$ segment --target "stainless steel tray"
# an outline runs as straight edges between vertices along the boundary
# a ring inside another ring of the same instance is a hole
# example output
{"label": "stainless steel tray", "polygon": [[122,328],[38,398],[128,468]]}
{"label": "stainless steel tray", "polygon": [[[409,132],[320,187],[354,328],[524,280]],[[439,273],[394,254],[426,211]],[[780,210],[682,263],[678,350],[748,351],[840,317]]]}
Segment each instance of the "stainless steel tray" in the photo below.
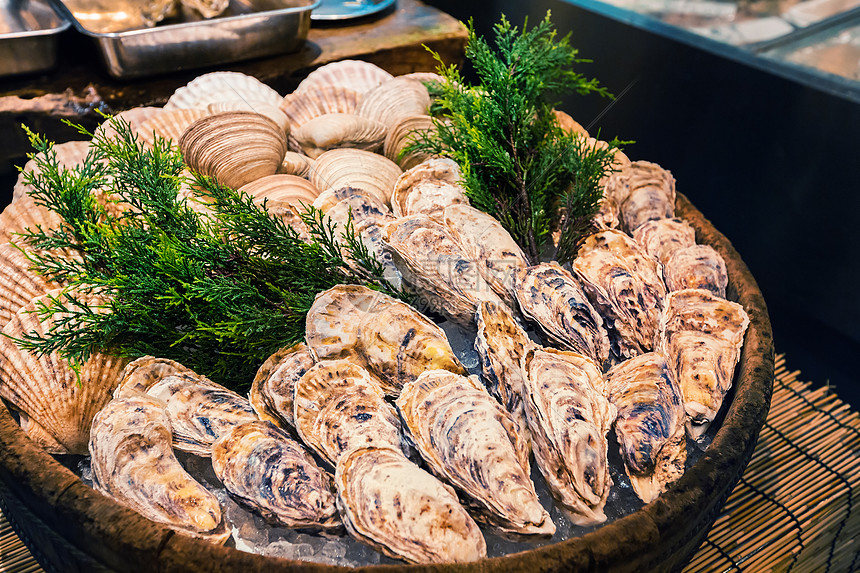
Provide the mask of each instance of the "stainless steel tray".
{"label": "stainless steel tray", "polygon": [[0,76],[15,75],[42,71],[50,69],[57,63],[57,40],[59,33],[67,29],[70,25],[68,21],[62,18],[44,0],[0,0]]}
{"label": "stainless steel tray", "polygon": [[115,78],[141,77],[221,64],[298,50],[305,40],[310,26],[311,11],[320,4],[320,0],[232,0],[223,16],[205,20],[183,9],[181,16],[164,21],[153,27],[146,27],[135,4],[126,0],[52,0],[58,11],[69,19],[77,31],[94,39],[100,50],[108,73]]}

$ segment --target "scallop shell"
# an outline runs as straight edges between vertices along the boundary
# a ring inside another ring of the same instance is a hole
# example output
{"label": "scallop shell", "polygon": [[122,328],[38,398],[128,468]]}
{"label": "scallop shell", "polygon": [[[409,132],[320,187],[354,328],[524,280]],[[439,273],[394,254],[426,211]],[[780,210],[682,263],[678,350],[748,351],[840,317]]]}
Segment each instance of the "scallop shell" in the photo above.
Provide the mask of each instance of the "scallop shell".
{"label": "scallop shell", "polygon": [[177,145],[182,135],[189,126],[196,121],[213,114],[205,110],[197,109],[176,109],[172,110],[163,110],[158,114],[154,115],[141,123],[136,130],[141,140],[150,146],[154,145],[156,136],[168,140]]}
{"label": "scallop shell", "polygon": [[362,286],[339,285],[317,295],[306,319],[306,342],[317,360],[348,359],[365,367],[388,395],[397,395],[404,383],[414,380],[425,369],[444,369],[465,375],[466,370],[458,360],[441,328],[410,306],[389,296]]}
{"label": "scallop shell", "polygon": [[310,180],[316,187],[322,191],[332,188],[350,187],[359,188],[371,193],[385,204],[389,204],[392,191],[401,171],[397,165],[383,156],[367,151],[356,149],[334,149],[324,153],[317,158]]}
{"label": "scallop shell", "polygon": [[224,13],[229,5],[229,0],[181,0],[182,6],[200,13],[202,17],[207,19],[219,16]]}
{"label": "scallop shell", "polygon": [[98,126],[93,133],[93,138],[111,139],[117,136],[116,126],[114,122],[121,120],[127,123],[133,133],[139,133],[139,126],[146,121],[162,113],[163,109],[159,107],[148,106],[137,107],[122,111],[107,119]]}
{"label": "scallop shell", "polygon": [[289,134],[291,125],[288,118],[278,105],[274,105],[270,102],[260,101],[251,101],[243,99],[235,99],[213,102],[207,105],[205,109],[211,114],[232,111],[245,111],[259,114],[269,118],[273,121],[287,134]]}
{"label": "scallop shell", "polygon": [[573,119],[570,115],[565,112],[558,110],[553,110],[553,112],[559,125],[563,130],[573,134],[581,134],[588,138],[589,136],[588,131],[579,123]]}
{"label": "scallop shell", "polygon": [[413,463],[395,449],[375,447],[362,447],[347,453],[338,465],[335,477],[337,492],[337,503],[346,527],[352,536],[390,557],[402,559],[414,563],[443,563],[476,561],[486,557],[486,543],[478,526],[459,502],[453,490]]}
{"label": "scallop shell", "polygon": [[299,378],[313,366],[314,360],[304,342],[287,348],[280,349],[267,359],[256,373],[249,394],[250,403],[261,420],[267,420],[283,428],[294,427],[294,395],[295,385]]}
{"label": "scallop shell", "polygon": [[128,361],[96,352],[81,368],[78,376],[67,361],[54,352],[38,357],[18,347],[14,339],[29,333],[43,335],[50,330],[63,315],[58,313],[41,323],[36,313],[37,305],[49,296],[61,296],[58,290],[36,298],[18,310],[5,326],[0,341],[0,395],[16,409],[26,413],[28,419],[53,438],[55,444],[59,444],[63,449],[52,453],[86,454],[91,424],[94,416],[111,398],[113,391],[119,380],[119,373]]}
{"label": "scallop shell", "polygon": [[262,177],[275,174],[280,166],[286,151],[286,141],[283,131],[271,120],[255,113],[238,111],[221,113],[202,118],[189,125],[179,140],[179,146],[190,169],[215,178],[219,183],[235,189]]}
{"label": "scallop shell", "polygon": [[418,152],[404,153],[405,148],[423,134],[436,128],[430,115],[419,115],[406,117],[389,127],[383,146],[383,154],[390,159],[398,164],[402,169],[407,170],[432,157],[428,153]]}
{"label": "scallop shell", "polygon": [[315,187],[307,180],[299,176],[282,174],[273,174],[255,180],[240,187],[238,191],[249,194],[257,204],[262,204],[264,200],[289,204],[299,210],[308,205],[312,205],[319,193]]}
{"label": "scallop shell", "polygon": [[330,188],[318,195],[313,204],[315,208],[322,210],[325,214],[342,219],[339,214],[348,208],[352,210],[353,218],[356,222],[369,220],[382,221],[391,217],[389,208],[375,195],[370,192],[361,189],[350,187],[342,187],[340,188]]}
{"label": "scallop shell", "polygon": [[294,414],[295,426],[301,439],[321,457],[335,467],[343,454],[358,447],[374,446],[400,448],[400,422],[394,409],[386,402],[383,391],[364,369],[346,360],[325,360],[313,366],[296,381],[294,393]]}
{"label": "scallop shell", "polygon": [[343,60],[324,65],[313,71],[298,85],[296,92],[305,92],[326,86],[336,86],[348,88],[360,94],[368,91],[388,80],[393,79],[392,75],[371,63],[358,60]]}
{"label": "scallop shell", "polygon": [[550,536],[556,531],[549,515],[540,503],[530,478],[529,451],[526,443],[518,433],[516,424],[507,411],[487,393],[474,376],[468,377],[441,370],[426,370],[415,381],[405,384],[396,403],[401,417],[417,450],[434,473],[463,492],[478,512],[479,517],[504,533]]}
{"label": "scallop shell", "polygon": [[315,165],[315,161],[306,155],[291,151],[287,151],[280,167],[277,173],[294,175],[299,176],[304,178],[308,178]]}
{"label": "scallop shell", "polygon": [[4,325],[15,316],[16,311],[26,305],[34,298],[58,287],[56,283],[49,283],[40,275],[30,269],[31,264],[25,253],[10,243],[0,244],[0,326]]}
{"label": "scallop shell", "polygon": [[[90,150],[90,141],[69,141],[62,143],[56,144],[52,146],[52,150],[56,155],[56,159],[61,171],[81,165],[87,156]],[[36,170],[37,166],[36,159],[29,159],[25,164],[14,185],[12,196],[12,203],[22,200],[32,203],[32,199],[28,196],[33,187],[25,183],[25,175]],[[48,211],[45,207],[39,207],[44,210]],[[40,152],[39,157],[45,157]]]}
{"label": "scallop shell", "polygon": [[94,488],[153,521],[166,525],[177,531],[219,543],[224,543],[230,534],[216,497],[187,473],[175,456],[171,444],[171,425],[162,402],[145,394],[113,399],[94,418],[89,446]]}
{"label": "scallop shell", "polygon": [[606,373],[606,396],[619,412],[614,424],[625,469],[635,492],[646,503],[653,501],[673,482],[683,475],[686,458],[686,445],[684,429],[685,414],[680,390],[663,356],[658,353],[646,353],[617,365]]}
{"label": "scallop shell", "polygon": [[685,289],[705,289],[720,297],[725,299],[728,277],[725,262],[720,254],[712,247],[708,245],[693,245],[676,249],[665,264],[664,273],[666,284],[669,291],[675,291]]}
{"label": "scallop shell", "polygon": [[429,158],[406,171],[397,179],[391,198],[392,210],[396,216],[404,216],[416,214],[431,214],[441,210],[450,205],[469,203],[459,182],[461,177],[460,169],[453,160],[446,158]]}
{"label": "scallop shell", "polygon": [[523,359],[524,381],[524,398],[528,420],[532,433],[532,448],[536,462],[554,497],[568,510],[571,521],[576,525],[587,526],[604,522],[606,517],[603,511],[612,483],[607,458],[608,446],[607,435],[616,416],[616,409],[603,395],[603,382],[599,368],[592,360],[578,353],[544,348],[535,348],[527,351]]}
{"label": "scallop shell", "polygon": [[565,348],[585,354],[601,365],[608,359],[610,343],[601,317],[591,304],[579,283],[572,275],[556,263],[552,262],[539,264],[525,269],[515,276],[515,290],[520,308],[524,317],[535,322],[553,342]]}
{"label": "scallop shell", "polygon": [[332,530],[341,525],[336,505],[331,478],[297,442],[270,422],[258,421],[235,426],[219,438],[212,446],[212,466],[215,474],[232,496],[262,515],[268,523],[293,528],[320,530]]}
{"label": "scallop shell", "polygon": [[254,77],[239,72],[217,71],[198,76],[186,85],[179,88],[172,94],[164,106],[164,110],[179,109],[204,109],[211,103],[222,101],[242,100],[264,102],[277,108],[283,99],[279,93]]}
{"label": "scallop shell", "polygon": [[305,153],[312,158],[316,158],[327,150],[337,148],[355,148],[370,151],[380,151],[387,132],[387,127],[380,122],[352,114],[336,113],[330,113],[313,119],[300,126],[293,134]]}
{"label": "scallop shell", "polygon": [[621,231],[605,230],[586,237],[573,264],[573,268],[591,302],[604,319],[610,338],[612,354],[619,360],[654,350],[659,333],[660,315],[666,293],[659,262],[645,253],[633,239]]}
{"label": "scallop shell", "polygon": [[419,81],[410,78],[396,77],[383,83],[364,94],[359,103],[354,113],[381,122],[390,128],[394,126],[405,118],[426,115],[431,103],[427,88]]}
{"label": "scallop shell", "polygon": [[286,115],[293,132],[306,123],[316,118],[327,114],[338,113],[353,114],[357,108],[360,94],[351,89],[335,86],[321,86],[305,91],[296,91],[284,97],[279,105],[280,110]]}
{"label": "scallop shell", "polygon": [[695,230],[687,223],[681,219],[675,218],[664,218],[646,222],[636,229],[633,236],[637,243],[650,255],[658,260],[665,266],[673,252],[680,248],[695,245]]}
{"label": "scallop shell", "polygon": [[423,84],[434,83],[441,84],[447,81],[444,77],[437,73],[433,72],[413,72],[411,73],[403,74],[396,77],[416,80],[422,82]]}
{"label": "scallop shell", "polygon": [[749,323],[749,317],[741,305],[718,297],[705,289],[687,289],[669,293],[661,323],[660,348],[671,368],[681,389],[687,418],[687,435],[694,439],[700,438],[717,415],[726,394],[731,388],[735,367],[739,359],[745,333]]}

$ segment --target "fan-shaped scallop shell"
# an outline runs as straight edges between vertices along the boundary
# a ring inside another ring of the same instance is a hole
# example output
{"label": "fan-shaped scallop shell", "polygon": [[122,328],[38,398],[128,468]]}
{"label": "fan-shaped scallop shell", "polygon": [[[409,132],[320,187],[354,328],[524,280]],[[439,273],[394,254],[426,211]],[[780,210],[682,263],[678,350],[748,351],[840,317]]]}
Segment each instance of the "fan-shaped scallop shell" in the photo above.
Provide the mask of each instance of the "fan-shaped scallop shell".
{"label": "fan-shaped scallop shell", "polygon": [[297,87],[296,92],[305,92],[324,86],[338,86],[348,88],[360,94],[369,91],[384,82],[394,77],[390,74],[372,63],[356,60],[343,60],[324,65],[310,73]]}
{"label": "fan-shaped scallop shell", "polygon": [[383,391],[364,369],[346,360],[324,360],[311,367],[295,382],[294,413],[295,426],[301,439],[335,468],[343,454],[358,447],[375,446],[401,448],[400,422],[394,409],[386,402]]}
{"label": "fan-shaped scallop shell", "polygon": [[127,123],[132,133],[139,133],[139,126],[146,121],[163,112],[163,108],[151,106],[146,106],[142,107],[137,107],[122,111],[109,118],[103,122],[95,129],[93,139],[101,138],[106,139],[111,139],[117,136],[116,126],[115,122],[120,120]]}
{"label": "fan-shaped scallop shell", "polygon": [[318,530],[330,530],[340,526],[331,477],[317,464],[309,453],[285,432],[269,422],[257,421],[235,426],[219,438],[212,446],[212,466],[215,474],[232,496],[262,515],[271,524],[295,528]]}
{"label": "fan-shaped scallop shell", "polygon": [[287,151],[280,167],[278,173],[283,174],[287,174],[299,176],[304,178],[308,178],[315,165],[315,160],[303,154],[292,151]]}
{"label": "fan-shaped scallop shell", "polygon": [[556,530],[549,515],[540,503],[530,478],[529,451],[526,442],[517,432],[517,427],[510,415],[480,384],[475,376],[468,377],[441,370],[426,370],[415,381],[405,384],[396,405],[413,444],[434,473],[464,493],[483,519],[504,533],[540,535],[551,536]]}
{"label": "fan-shaped scallop shell", "polygon": [[339,148],[355,148],[370,151],[379,151],[384,141],[388,128],[380,122],[354,114],[330,113],[313,119],[301,125],[293,134],[305,153],[311,158],[315,158],[330,149]]}
{"label": "fan-shaped scallop shell", "polygon": [[297,209],[301,209],[303,205],[312,205],[319,193],[312,183],[300,176],[281,174],[273,174],[255,180],[240,187],[239,191],[246,193],[252,197],[255,203],[261,203],[265,200],[286,203],[291,205]]}
{"label": "fan-shaped scallop shell", "polygon": [[262,177],[275,174],[280,166],[286,151],[286,141],[283,131],[271,120],[255,113],[238,111],[221,113],[202,118],[189,125],[179,140],[179,146],[190,169],[215,178],[219,183],[235,189]]}
{"label": "fan-shaped scallop shell", "polygon": [[459,184],[461,173],[456,163],[448,158],[429,158],[404,172],[397,180],[391,198],[392,210],[396,216],[404,216],[416,214],[430,214],[455,204],[468,204],[468,200]]}
{"label": "fan-shaped scallop shell", "polygon": [[680,248],[695,245],[695,230],[687,223],[681,219],[675,218],[664,218],[649,221],[643,224],[636,229],[633,236],[637,243],[650,255],[658,260],[665,266],[674,251]]}
{"label": "fan-shaped scallop shell", "polygon": [[601,317],[589,301],[577,280],[568,272],[555,262],[539,264],[525,269],[515,276],[515,290],[521,311],[526,318],[535,322],[547,335],[552,341],[566,348],[585,354],[601,365],[607,360],[609,353],[609,339]]}
{"label": "fan-shaped scallop shell", "polygon": [[[43,322],[35,312],[39,302],[46,302],[49,296],[62,296],[59,291],[52,291],[35,299],[19,309],[6,325],[0,338],[0,395],[16,409],[26,413],[28,419],[52,437],[61,450],[50,453],[86,454],[92,418],[111,398],[112,393],[119,380],[119,373],[129,360],[96,353],[81,367],[79,376],[66,361],[53,352],[38,357],[20,348],[14,340],[30,333],[45,335],[63,315],[57,313]],[[61,298],[67,305],[71,302]]]}
{"label": "fan-shaped scallop shell", "polygon": [[294,397],[295,385],[299,378],[313,366],[314,360],[304,342],[290,347],[281,349],[268,358],[258,370],[252,383],[249,395],[250,403],[261,420],[267,420],[283,428],[294,427]]}
{"label": "fan-shaped scallop shell", "polygon": [[238,99],[250,101],[259,101],[278,107],[283,98],[279,93],[256,78],[239,72],[218,71],[201,75],[175,91],[164,105],[164,110],[179,109],[204,109],[211,103],[221,101],[230,101]]}
{"label": "fan-shaped scallop shell", "polygon": [[428,115],[406,116],[389,128],[383,146],[383,154],[390,159],[398,164],[402,169],[407,170],[417,165],[431,157],[428,153],[420,152],[403,152],[407,146],[420,138],[422,134],[435,129],[432,118]]}
{"label": "fan-shaped scallop shell", "polygon": [[24,252],[10,243],[0,244],[0,326],[5,325],[14,316],[18,309],[26,305],[34,298],[60,286],[58,284],[47,282],[43,277],[30,269],[31,263]]}
{"label": "fan-shaped scallop shell", "polygon": [[524,381],[524,398],[528,420],[532,433],[532,448],[536,462],[554,497],[568,510],[573,523],[586,526],[601,523],[607,519],[603,511],[612,484],[607,457],[608,450],[607,435],[616,416],[616,409],[603,395],[603,381],[599,368],[591,359],[577,353],[543,348],[532,348],[523,357]]}
{"label": "fan-shaped scallop shell", "polygon": [[331,188],[351,187],[363,189],[373,194],[385,204],[389,204],[392,191],[401,171],[397,165],[383,156],[367,151],[356,149],[334,149],[324,153],[317,158],[310,180],[321,192]]}
{"label": "fan-shaped scallop shell", "polygon": [[431,103],[427,88],[419,81],[412,79],[400,77],[395,77],[374,88],[363,95],[356,109],[355,114],[378,121],[389,127],[393,127],[405,118],[426,115]]}
{"label": "fan-shaped scallop shell", "polygon": [[667,486],[683,475],[686,458],[686,445],[684,428],[685,414],[680,390],[662,354],[653,352],[640,355],[615,366],[606,373],[606,396],[619,411],[614,424],[624,465],[634,490],[644,502],[649,503],[666,490]]}
{"label": "fan-shaped scallop shell", "polygon": [[230,533],[226,526],[217,498],[187,473],[175,456],[171,444],[171,426],[162,402],[145,394],[139,394],[112,400],[94,417],[89,445],[94,488],[136,511],[145,517],[183,533],[221,543],[225,542]]}
{"label": "fan-shaped scallop shell", "polygon": [[361,94],[352,89],[336,86],[319,86],[305,91],[296,91],[284,97],[278,106],[288,119],[293,132],[306,123],[314,119],[327,114],[337,113],[354,114]]}
{"label": "fan-shaped scallop shell", "polygon": [[136,130],[140,138],[150,146],[154,145],[155,136],[168,140],[177,145],[182,135],[189,126],[196,121],[212,114],[204,109],[175,109],[173,110],[164,110],[142,122]]}
{"label": "fan-shaped scallop shell", "polygon": [[720,297],[725,299],[728,277],[725,262],[720,254],[712,247],[708,245],[692,245],[674,250],[664,266],[664,274],[667,287],[670,292],[685,289],[705,289]]}
{"label": "fan-shaped scallop shell", "polygon": [[337,503],[347,529],[354,537],[389,556],[415,563],[442,563],[475,561],[486,557],[486,543],[478,526],[458,501],[454,491],[410,461],[397,449],[374,447],[357,448],[345,455],[337,467],[335,478],[338,498]]}
{"label": "fan-shaped scallop shell", "polygon": [[213,102],[207,105],[205,109],[211,114],[232,111],[245,111],[259,114],[269,118],[273,121],[288,135],[290,131],[290,122],[286,115],[278,105],[274,105],[270,102],[238,99]]}

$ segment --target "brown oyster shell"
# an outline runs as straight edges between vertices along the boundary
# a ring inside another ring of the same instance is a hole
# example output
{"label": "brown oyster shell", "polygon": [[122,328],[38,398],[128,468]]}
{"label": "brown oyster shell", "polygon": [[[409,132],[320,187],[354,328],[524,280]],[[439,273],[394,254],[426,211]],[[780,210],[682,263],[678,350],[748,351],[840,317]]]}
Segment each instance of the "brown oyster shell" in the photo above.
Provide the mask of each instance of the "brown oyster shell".
{"label": "brown oyster shell", "polygon": [[603,395],[603,381],[599,368],[591,359],[577,353],[546,348],[535,348],[527,351],[523,359],[524,381],[524,398],[528,420],[532,433],[532,448],[536,462],[554,497],[566,508],[573,523],[585,526],[604,522],[606,517],[603,511],[612,483],[607,458],[607,434],[616,416],[616,409]]}
{"label": "brown oyster shell", "polygon": [[594,308],[577,280],[567,271],[555,262],[550,262],[528,267],[517,274],[515,278],[515,290],[520,308],[524,317],[536,323],[551,340],[565,348],[585,354],[601,365],[607,361],[610,347],[609,340],[602,318]]}
{"label": "brown oyster shell", "polygon": [[591,302],[603,318],[610,336],[612,354],[619,360],[654,350],[659,333],[660,315],[666,293],[659,262],[645,253],[633,239],[621,231],[605,230],[586,237],[573,264],[573,268]]}
{"label": "brown oyster shell", "polygon": [[341,524],[337,510],[331,477],[317,464],[309,453],[285,432],[268,421],[255,421],[233,427],[213,443],[211,460],[215,474],[232,496],[261,515],[270,524],[309,530],[329,530],[338,528]]}
{"label": "brown oyster shell", "polygon": [[295,426],[301,439],[323,459],[335,467],[342,455],[358,447],[375,446],[401,448],[400,422],[395,411],[385,400],[383,391],[364,369],[346,360],[324,360],[313,366],[295,382],[294,413]]}
{"label": "brown oyster shell", "polygon": [[282,428],[294,427],[294,399],[295,385],[299,378],[313,366],[314,360],[304,342],[278,350],[263,363],[257,372],[250,388],[249,397],[251,405],[261,420],[267,420]]}
{"label": "brown oyster shell", "polygon": [[486,543],[478,526],[458,501],[455,491],[410,461],[399,450],[377,447],[357,448],[345,455],[337,467],[335,481],[338,496],[337,503],[347,529],[356,539],[373,547],[387,556],[417,563],[473,562],[486,557]]}
{"label": "brown oyster shell", "polygon": [[680,389],[662,354],[653,352],[637,356],[617,365],[605,374],[607,398],[618,410],[615,426],[625,470],[637,495],[646,503],[653,501],[673,482],[683,475],[686,458],[685,423],[685,413]]}
{"label": "brown oyster shell", "polygon": [[578,122],[573,119],[570,115],[563,111],[554,109],[553,112],[560,127],[566,131],[575,134],[581,134],[588,138],[589,136],[588,131]]}
{"label": "brown oyster shell", "polygon": [[530,478],[529,453],[526,443],[518,433],[516,424],[507,411],[481,386],[476,377],[468,377],[441,370],[429,370],[422,373],[416,380],[405,385],[396,403],[412,442],[433,473],[462,491],[477,511],[480,518],[507,534],[552,536],[556,528],[549,515],[540,503]]}
{"label": "brown oyster shell", "polygon": [[186,85],[179,88],[171,95],[164,106],[164,110],[179,109],[204,109],[213,102],[241,100],[264,102],[269,105],[279,106],[283,98],[278,92],[254,77],[239,72],[223,71],[217,71],[200,75]]}
{"label": "brown oyster shell", "polygon": [[163,524],[180,532],[222,544],[230,535],[216,497],[187,473],[175,456],[171,444],[171,425],[162,402],[144,393],[113,399],[94,417],[89,445],[94,488],[153,521]]}
{"label": "brown oyster shell", "polygon": [[370,151],[377,151],[381,150],[388,128],[378,121],[354,114],[338,113],[329,113],[310,120],[298,127],[293,134],[303,151],[311,158],[316,158],[325,151],[336,148],[355,148]]}
{"label": "brown oyster shell", "polygon": [[416,214],[430,214],[441,210],[450,205],[469,203],[464,191],[459,185],[461,174],[458,166],[453,160],[446,158],[429,158],[406,171],[397,179],[391,198],[392,210],[396,216],[404,216]]}
{"label": "brown oyster shell", "polygon": [[739,359],[744,337],[750,319],[741,305],[718,297],[709,291],[700,289],[686,289],[669,293],[667,298],[661,324],[660,348],[675,375],[682,393],[687,419],[687,434],[694,439],[700,438],[716,416],[727,392],[731,388],[735,367]]}
{"label": "brown oyster shell", "polygon": [[300,93],[314,90],[324,86],[335,86],[347,88],[362,94],[393,78],[393,76],[381,68],[371,63],[359,60],[342,60],[324,65],[313,71],[298,85],[296,92]]}
{"label": "brown oyster shell", "polygon": [[171,359],[151,356],[142,356],[127,364],[120,374],[120,381],[114,393],[114,397],[130,396],[140,392],[146,392],[154,385],[167,376],[183,376],[198,380],[203,380],[209,382],[206,378],[198,376],[194,371]]}
{"label": "brown oyster shell", "polygon": [[639,226],[635,231],[633,236],[637,243],[650,255],[658,260],[665,266],[674,251],[680,248],[695,245],[695,230],[686,222],[678,218],[663,218],[649,221]]}
{"label": "brown oyster shell", "polygon": [[619,206],[621,219],[625,229],[632,234],[639,226],[650,220],[674,217],[675,191],[675,180],[671,173],[654,163],[643,161],[636,161],[623,166],[609,177],[605,186],[604,194],[611,196]]}
{"label": "brown oyster shell", "polygon": [[309,180],[321,191],[332,188],[336,189],[346,187],[360,188],[373,194],[382,202],[388,206],[395,183],[400,175],[401,171],[397,165],[383,156],[364,150],[344,148],[327,151],[318,157]]}
{"label": "brown oyster shell", "polygon": [[427,88],[419,81],[411,78],[395,77],[364,93],[356,109],[355,114],[380,122],[390,128],[407,118],[426,115],[431,103]]}
{"label": "brown oyster shell", "polygon": [[726,265],[721,255],[712,247],[708,245],[692,245],[674,250],[665,264],[664,273],[666,284],[669,291],[675,291],[685,289],[705,289],[720,297],[725,299],[728,280]]}
{"label": "brown oyster shell", "polygon": [[398,164],[402,169],[407,170],[430,158],[429,154],[421,152],[404,152],[405,148],[424,133],[434,129],[432,117],[428,115],[406,117],[389,127],[383,146],[383,154],[390,159]]}

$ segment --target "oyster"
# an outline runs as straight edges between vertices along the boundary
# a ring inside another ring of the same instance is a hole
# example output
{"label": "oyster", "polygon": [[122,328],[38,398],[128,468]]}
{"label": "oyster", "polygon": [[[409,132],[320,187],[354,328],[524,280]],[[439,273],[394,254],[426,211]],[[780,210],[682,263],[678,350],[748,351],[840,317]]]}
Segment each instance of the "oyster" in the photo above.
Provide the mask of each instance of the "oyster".
{"label": "oyster", "polygon": [[182,6],[197,12],[204,18],[213,18],[219,16],[224,13],[229,5],[229,0],[181,0]]}
{"label": "oyster", "polygon": [[551,340],[565,348],[585,354],[601,366],[608,359],[610,344],[602,319],[593,307],[576,279],[568,272],[555,262],[549,262],[529,267],[520,271],[515,277],[515,290],[520,308],[524,316],[538,324]]}
{"label": "oyster", "polygon": [[666,293],[666,289],[661,276],[660,264],[641,249],[635,241],[623,232],[615,230],[606,230],[587,236],[573,264],[573,269],[581,281],[585,292],[604,320],[609,333],[612,353],[616,359],[621,360],[654,350],[659,332],[660,313]]}
{"label": "oyster", "polygon": [[685,289],[668,294],[661,324],[661,349],[680,386],[687,418],[687,435],[696,440],[707,430],[720,408],[725,395],[731,387],[735,366],[739,360],[744,337],[750,319],[740,304],[720,298],[709,291],[700,289]]}
{"label": "oyster", "polygon": [[581,134],[588,138],[589,135],[586,129],[579,123],[573,119],[570,115],[565,112],[554,109],[553,112],[560,127],[564,130],[574,134]]}
{"label": "oyster", "polygon": [[463,203],[468,205],[468,200],[459,184],[461,174],[458,166],[453,160],[446,158],[429,158],[406,171],[399,177],[394,187],[391,199],[392,212],[397,216],[403,216],[417,214],[430,214],[441,210],[450,205]]}
{"label": "oyster", "polygon": [[606,393],[609,400],[618,410],[615,427],[626,472],[636,493],[647,504],[665,491],[668,485],[683,475],[686,458],[686,445],[684,428],[685,414],[680,390],[662,354],[653,352],[637,356],[615,366],[606,373]]}
{"label": "oyster", "polygon": [[357,539],[373,547],[388,556],[416,563],[471,562],[486,557],[486,543],[478,526],[458,501],[454,491],[410,461],[398,450],[381,447],[362,447],[351,451],[342,458],[336,469],[337,504],[347,530]]}
{"label": "oyster", "polygon": [[114,397],[119,397],[133,395],[137,392],[145,392],[154,385],[167,376],[175,376],[186,377],[193,380],[209,380],[197,375],[194,371],[175,361],[170,359],[151,356],[142,356],[127,364],[120,374],[119,379],[120,381],[114,393]]}
{"label": "oyster", "polygon": [[664,272],[667,288],[671,291],[686,289],[705,289],[720,297],[725,298],[728,279],[725,263],[721,255],[712,247],[708,245],[693,245],[675,250],[664,266]]}
{"label": "oyster", "polygon": [[529,451],[509,413],[487,393],[474,376],[467,377],[442,370],[429,370],[404,386],[396,404],[412,442],[433,473],[463,492],[480,517],[504,533],[526,534],[551,536],[556,530],[548,512],[541,506],[530,478]]}
{"label": "oyster", "polygon": [[312,158],[316,158],[325,151],[336,148],[355,148],[370,151],[377,151],[381,150],[388,128],[381,122],[354,114],[336,113],[330,113],[315,118],[305,123],[295,130],[293,135],[305,153]]}
{"label": "oyster", "polygon": [[601,523],[607,519],[603,511],[612,484],[607,459],[607,434],[616,416],[616,409],[603,395],[603,381],[599,368],[591,359],[578,353],[544,348],[534,348],[527,351],[523,359],[525,408],[532,435],[532,447],[536,462],[554,497],[568,510],[573,523],[584,526]]}
{"label": "oyster", "polygon": [[388,447],[397,449],[401,447],[400,422],[394,409],[385,401],[383,392],[364,369],[346,360],[327,360],[314,365],[295,382],[294,407],[295,426],[301,439],[334,468],[343,454],[358,447],[375,446]]}
{"label": "oyster", "polygon": [[322,192],[331,188],[338,189],[344,187],[360,188],[373,194],[383,203],[388,205],[394,185],[401,172],[400,168],[394,163],[385,157],[365,150],[345,148],[327,151],[318,157],[309,180]]}
{"label": "oyster", "polygon": [[423,315],[408,305],[382,293],[357,285],[339,285],[317,295],[306,319],[306,343],[317,360],[347,359],[367,369],[387,394],[397,395],[404,383],[412,381],[426,369],[444,369],[464,375],[466,371],[451,348],[443,330]]}
{"label": "oyster", "polygon": [[138,393],[111,401],[94,417],[89,445],[94,488],[150,519],[184,533],[222,543],[230,536],[230,530],[226,527],[217,498],[187,473],[176,458],[171,445],[171,427],[163,402],[145,394]]}
{"label": "oyster", "polygon": [[686,222],[678,218],[666,218],[653,220],[643,224],[636,229],[633,236],[637,243],[650,255],[658,260],[665,266],[674,251],[681,248],[695,245],[695,230]]}
{"label": "oyster", "polygon": [[331,477],[319,467],[310,454],[286,433],[269,422],[257,421],[235,426],[213,442],[211,461],[215,474],[232,496],[262,515],[271,524],[303,529],[330,530],[340,526]]}
{"label": "oyster", "polygon": [[250,403],[261,420],[267,420],[283,428],[294,427],[294,401],[295,385],[299,378],[313,366],[314,360],[304,342],[287,348],[280,349],[266,360],[257,372],[251,386],[249,397]]}
{"label": "oyster", "polygon": [[324,65],[313,71],[298,85],[296,92],[300,93],[309,91],[326,86],[337,86],[347,88],[362,94],[393,78],[391,74],[374,64],[358,60],[342,60]]}
{"label": "oyster", "polygon": [[675,181],[671,173],[654,163],[643,161],[636,161],[622,167],[608,178],[604,193],[612,197],[619,206],[624,228],[632,234],[639,226],[651,220],[674,217],[675,191]]}

